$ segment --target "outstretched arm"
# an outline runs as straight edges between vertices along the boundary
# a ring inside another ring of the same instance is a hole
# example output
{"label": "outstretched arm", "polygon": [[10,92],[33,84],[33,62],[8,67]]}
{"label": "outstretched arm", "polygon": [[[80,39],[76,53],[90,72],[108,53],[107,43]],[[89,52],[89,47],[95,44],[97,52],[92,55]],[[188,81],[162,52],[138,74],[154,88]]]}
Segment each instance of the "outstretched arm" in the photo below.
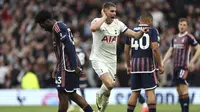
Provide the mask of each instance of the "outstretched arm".
{"label": "outstretched arm", "polygon": [[125,59],[127,67],[127,74],[130,74],[130,66],[131,68],[130,63],[130,49],[131,49],[130,45],[125,44],[124,50],[125,54]]}
{"label": "outstretched arm", "polygon": [[131,37],[137,39],[141,38],[143,34],[148,32],[149,30],[149,28],[147,27],[143,29],[138,32],[136,32],[130,29],[127,29],[124,33],[126,36]]}

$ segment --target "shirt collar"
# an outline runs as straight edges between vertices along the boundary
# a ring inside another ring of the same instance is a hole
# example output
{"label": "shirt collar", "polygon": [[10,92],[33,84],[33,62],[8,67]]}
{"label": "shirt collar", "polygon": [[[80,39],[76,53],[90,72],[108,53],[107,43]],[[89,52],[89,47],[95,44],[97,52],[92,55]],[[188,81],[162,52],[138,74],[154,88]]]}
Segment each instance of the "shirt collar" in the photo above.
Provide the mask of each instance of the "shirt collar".
{"label": "shirt collar", "polygon": [[187,34],[189,32],[186,31],[185,33],[181,34],[179,32],[178,37],[181,37]]}

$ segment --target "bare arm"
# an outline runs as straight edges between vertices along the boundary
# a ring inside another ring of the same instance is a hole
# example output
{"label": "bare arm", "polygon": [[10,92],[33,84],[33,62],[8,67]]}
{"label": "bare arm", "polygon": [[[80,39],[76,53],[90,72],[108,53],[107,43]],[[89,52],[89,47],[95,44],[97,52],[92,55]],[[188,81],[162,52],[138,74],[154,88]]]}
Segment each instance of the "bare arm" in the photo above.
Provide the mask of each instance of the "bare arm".
{"label": "bare arm", "polygon": [[125,54],[125,59],[127,67],[127,71],[128,73],[126,74],[130,74],[130,49],[131,49],[130,45],[125,44],[124,50]]}
{"label": "bare arm", "polygon": [[149,31],[149,27],[147,27],[142,29],[138,32],[136,32],[128,28],[124,33],[126,36],[131,37],[137,39],[141,38],[143,35],[143,34],[148,32]]}
{"label": "bare arm", "polygon": [[131,49],[130,45],[128,45],[126,44],[124,48],[125,56],[125,60],[128,68],[129,66],[130,68],[130,49]]}
{"label": "bare arm", "polygon": [[165,55],[163,61],[162,62],[163,66],[164,64],[170,57],[172,55],[173,49],[174,48],[170,47]]}
{"label": "bare arm", "polygon": [[155,61],[158,66],[159,72],[161,75],[164,71],[164,68],[162,63],[161,62],[161,53],[159,47],[159,43],[157,42],[152,42],[151,44],[151,48],[152,48]]}
{"label": "bare arm", "polygon": [[93,33],[94,32],[99,29],[100,29],[100,26],[104,23],[107,18],[107,17],[104,12],[102,8],[101,13],[102,13],[102,17],[96,22],[92,24],[91,23],[90,29]]}
{"label": "bare arm", "polygon": [[138,32],[136,32],[130,29],[127,29],[124,33],[126,36],[131,37],[136,39],[140,39],[138,38],[143,37],[141,36],[145,33],[141,30]]}
{"label": "bare arm", "polygon": [[193,57],[190,62],[192,63],[196,63],[195,62],[198,58],[200,55],[200,45],[196,45],[194,48],[196,49],[195,55]]}
{"label": "bare arm", "polygon": [[161,52],[160,51],[158,42],[152,42],[151,46],[153,51],[154,56],[156,63],[159,67],[162,66],[161,59]]}

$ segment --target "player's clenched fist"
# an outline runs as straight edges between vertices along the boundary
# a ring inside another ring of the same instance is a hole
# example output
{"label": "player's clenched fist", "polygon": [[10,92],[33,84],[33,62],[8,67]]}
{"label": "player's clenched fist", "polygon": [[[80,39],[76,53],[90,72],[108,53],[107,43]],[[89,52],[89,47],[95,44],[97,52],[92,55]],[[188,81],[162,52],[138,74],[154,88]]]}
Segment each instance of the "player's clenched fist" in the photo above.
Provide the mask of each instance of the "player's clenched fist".
{"label": "player's clenched fist", "polygon": [[82,73],[82,69],[80,67],[76,67],[75,70],[75,71],[77,74],[81,74]]}
{"label": "player's clenched fist", "polygon": [[164,67],[163,66],[159,66],[158,68],[159,70],[159,74],[163,74],[164,72]]}
{"label": "player's clenched fist", "polygon": [[131,70],[129,66],[127,69],[127,74],[130,75],[131,75]]}
{"label": "player's clenched fist", "polygon": [[142,28],[141,31],[144,33],[148,33],[149,31],[149,27],[144,27],[146,28]]}

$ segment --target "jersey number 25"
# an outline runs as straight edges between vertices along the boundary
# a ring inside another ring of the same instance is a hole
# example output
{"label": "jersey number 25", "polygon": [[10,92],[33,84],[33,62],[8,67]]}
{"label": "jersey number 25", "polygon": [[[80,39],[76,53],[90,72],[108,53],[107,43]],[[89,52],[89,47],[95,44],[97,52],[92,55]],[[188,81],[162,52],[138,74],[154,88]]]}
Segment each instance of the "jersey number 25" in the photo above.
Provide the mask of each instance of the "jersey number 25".
{"label": "jersey number 25", "polygon": [[[149,49],[150,43],[150,38],[148,34],[145,34],[138,40],[133,39],[135,38],[131,38],[131,48],[135,48],[135,50],[138,50],[139,48],[143,50],[147,49],[148,47]],[[142,43],[145,42],[145,44]],[[145,40],[144,41],[144,39],[145,39]]]}

